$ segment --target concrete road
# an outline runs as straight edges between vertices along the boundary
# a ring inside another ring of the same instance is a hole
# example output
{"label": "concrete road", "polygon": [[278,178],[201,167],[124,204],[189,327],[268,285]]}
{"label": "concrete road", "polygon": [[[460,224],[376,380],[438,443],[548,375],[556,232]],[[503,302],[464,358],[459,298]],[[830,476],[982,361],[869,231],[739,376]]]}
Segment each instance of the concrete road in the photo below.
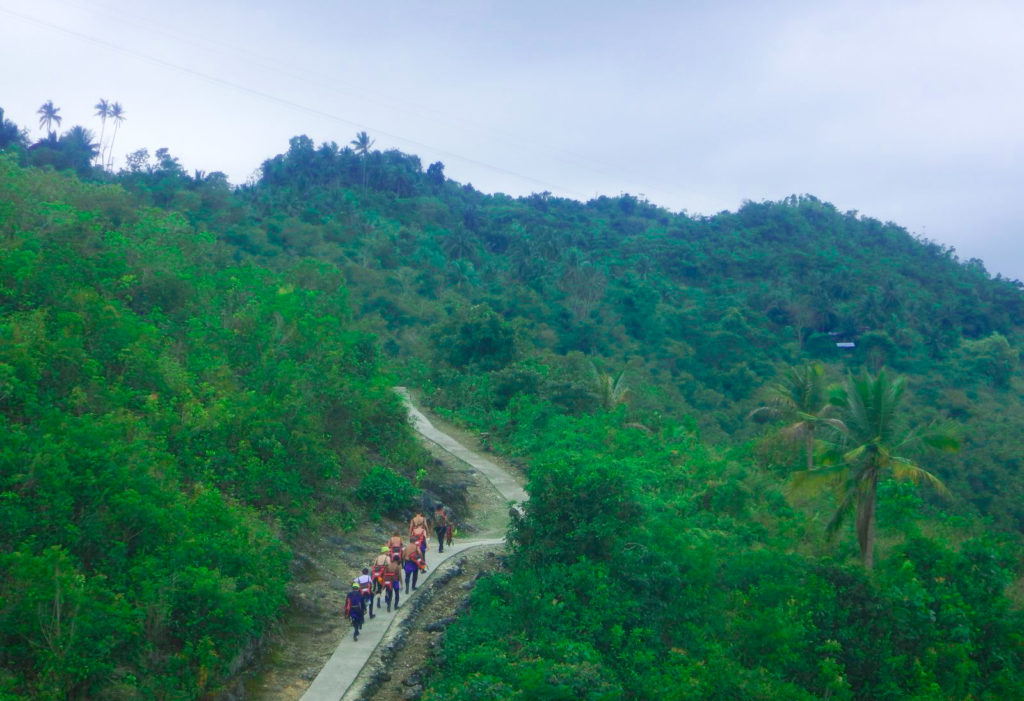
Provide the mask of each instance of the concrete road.
{"label": "concrete road", "polygon": [[406,388],[399,387],[395,389],[404,399],[414,426],[420,434],[454,456],[478,470],[495,488],[504,498],[518,506],[528,498],[526,491],[513,478],[508,472],[494,463],[464,447],[454,439],[434,427],[424,415],[412,405]]}

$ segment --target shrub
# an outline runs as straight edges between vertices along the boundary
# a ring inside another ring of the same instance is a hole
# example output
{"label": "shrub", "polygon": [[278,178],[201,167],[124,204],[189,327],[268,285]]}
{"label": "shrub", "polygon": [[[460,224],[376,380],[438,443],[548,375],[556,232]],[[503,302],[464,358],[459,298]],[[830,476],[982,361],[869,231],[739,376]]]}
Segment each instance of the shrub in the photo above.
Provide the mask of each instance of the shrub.
{"label": "shrub", "polygon": [[356,491],[356,497],[369,505],[375,516],[383,514],[394,514],[411,505],[417,494],[417,490],[408,479],[384,467],[376,466],[364,477]]}

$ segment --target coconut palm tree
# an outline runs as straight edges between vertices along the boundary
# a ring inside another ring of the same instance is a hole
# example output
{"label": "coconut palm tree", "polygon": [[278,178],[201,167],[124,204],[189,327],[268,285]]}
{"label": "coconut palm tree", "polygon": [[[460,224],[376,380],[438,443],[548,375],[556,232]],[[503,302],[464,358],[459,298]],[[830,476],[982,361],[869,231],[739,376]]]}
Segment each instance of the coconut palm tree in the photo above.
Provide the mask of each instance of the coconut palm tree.
{"label": "coconut palm tree", "polygon": [[462,227],[458,227],[446,235],[441,242],[442,250],[453,260],[465,258],[474,259],[477,246],[477,238],[469,230]]}
{"label": "coconut palm tree", "polygon": [[359,154],[362,160],[363,190],[366,186],[367,165],[366,162],[371,148],[375,142],[368,135],[366,131],[360,131],[350,143],[356,153]]}
{"label": "coconut palm tree", "polygon": [[749,417],[755,420],[784,420],[790,423],[782,430],[783,436],[792,442],[802,444],[805,454],[806,470],[814,469],[814,455],[816,435],[820,428],[836,423],[833,417],[838,409],[829,402],[828,389],[824,366],[818,362],[797,368],[790,368],[780,382],[770,385],[764,390],[765,400],[763,405],[750,412]]}
{"label": "coconut palm tree", "polygon": [[368,154],[375,141],[369,137],[366,131],[360,131],[350,143],[357,154],[364,157]]}
{"label": "coconut palm tree", "polygon": [[929,485],[945,497],[950,494],[940,479],[901,454],[921,445],[951,451],[957,450],[960,446],[950,432],[932,425],[907,430],[899,412],[906,381],[901,377],[891,380],[883,368],[874,378],[865,371],[860,377],[848,377],[844,390],[833,398],[833,403],[840,409],[841,421],[834,424],[837,428],[836,439],[823,467],[794,474],[794,486],[826,480],[831,482],[839,498],[839,505],[827,529],[828,535],[833,536],[852,513],[855,518],[855,526],[862,562],[869,571],[873,566],[878,482],[885,477]]}
{"label": "coconut palm tree", "polygon": [[114,121],[114,131],[107,151],[108,157],[107,169],[112,169],[113,163],[113,146],[115,141],[119,126],[126,119],[124,111],[119,102],[114,102],[110,107],[108,117]]}
{"label": "coconut palm tree", "polygon": [[100,99],[95,106],[96,110],[95,115],[100,117],[101,121],[100,150],[99,155],[100,165],[102,166],[104,162],[103,153],[103,144],[105,132],[105,124],[107,120],[111,115],[111,106],[106,99]]}
{"label": "coconut palm tree", "polygon": [[54,133],[53,125],[55,124],[59,128],[62,118],[59,114],[60,108],[54,106],[52,100],[48,100],[36,111],[40,116],[39,125],[41,129],[45,129],[48,135]]}

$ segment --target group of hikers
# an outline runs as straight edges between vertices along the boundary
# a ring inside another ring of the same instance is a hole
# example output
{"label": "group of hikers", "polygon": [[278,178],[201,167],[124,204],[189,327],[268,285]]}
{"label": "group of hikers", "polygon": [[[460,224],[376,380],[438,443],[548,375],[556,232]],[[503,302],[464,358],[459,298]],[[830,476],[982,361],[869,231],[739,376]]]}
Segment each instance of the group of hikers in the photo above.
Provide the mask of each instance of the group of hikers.
{"label": "group of hikers", "polygon": [[[399,531],[395,530],[369,568],[362,568],[361,574],[355,577],[345,601],[345,612],[350,619],[354,630],[353,639],[357,640],[366,615],[371,619],[377,617],[373,614],[375,597],[377,609],[380,610],[382,594],[388,612],[399,607],[402,585],[402,573],[404,572],[405,595],[416,589],[419,572],[426,570],[428,519],[418,512],[409,522],[409,542],[405,544]],[[436,534],[439,553],[443,553],[445,545],[451,545],[454,532],[454,524],[450,510],[439,503],[430,520]]]}

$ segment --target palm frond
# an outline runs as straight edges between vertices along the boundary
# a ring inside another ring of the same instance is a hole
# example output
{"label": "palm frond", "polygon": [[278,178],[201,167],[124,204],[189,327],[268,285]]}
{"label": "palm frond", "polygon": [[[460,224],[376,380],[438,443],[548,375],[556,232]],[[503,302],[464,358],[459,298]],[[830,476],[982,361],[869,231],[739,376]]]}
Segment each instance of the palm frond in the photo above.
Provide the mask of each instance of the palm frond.
{"label": "palm frond", "polygon": [[936,490],[939,494],[948,499],[953,497],[945,485],[938,477],[907,459],[894,456],[891,461],[891,467],[893,478],[899,481],[910,482],[918,485],[926,484]]}
{"label": "palm frond", "polygon": [[876,380],[876,391],[880,397],[880,402],[878,420],[878,436],[886,442],[891,442],[899,425],[898,418],[898,408],[902,400],[905,386],[905,378],[898,377],[890,382],[883,369]]}
{"label": "palm frond", "polygon": [[960,441],[956,438],[951,436],[925,436],[923,440],[925,444],[932,448],[936,448],[942,452],[951,453],[959,452],[961,445]]}
{"label": "palm frond", "polygon": [[852,464],[861,460],[870,449],[870,444],[861,444],[850,450],[842,454],[842,460],[848,464]]}
{"label": "palm frond", "polygon": [[624,369],[617,374],[612,391],[612,399],[615,404],[622,403],[627,403],[632,395],[632,391],[628,385],[627,371]]}
{"label": "palm frond", "polygon": [[926,432],[922,435],[921,439],[924,444],[930,448],[936,449],[942,452],[950,453],[959,452],[961,445],[959,438],[953,431],[946,427],[935,427],[934,429]]}
{"label": "palm frond", "polygon": [[910,430],[903,436],[895,447],[895,450],[912,450],[923,446],[927,448],[949,453],[958,452],[961,446],[957,428],[947,423],[932,422],[928,425]]}
{"label": "palm frond", "polygon": [[849,432],[849,429],[843,420],[838,418],[820,418],[815,420],[818,425],[830,428],[841,434],[845,434]]}
{"label": "palm frond", "polygon": [[773,405],[767,405],[758,407],[748,413],[748,418],[752,419],[759,422],[764,421],[771,421],[782,417],[782,410],[780,407]]}
{"label": "palm frond", "polygon": [[813,433],[813,422],[802,421],[785,427],[780,432],[783,437],[791,441],[797,441],[806,437],[808,433]]}

